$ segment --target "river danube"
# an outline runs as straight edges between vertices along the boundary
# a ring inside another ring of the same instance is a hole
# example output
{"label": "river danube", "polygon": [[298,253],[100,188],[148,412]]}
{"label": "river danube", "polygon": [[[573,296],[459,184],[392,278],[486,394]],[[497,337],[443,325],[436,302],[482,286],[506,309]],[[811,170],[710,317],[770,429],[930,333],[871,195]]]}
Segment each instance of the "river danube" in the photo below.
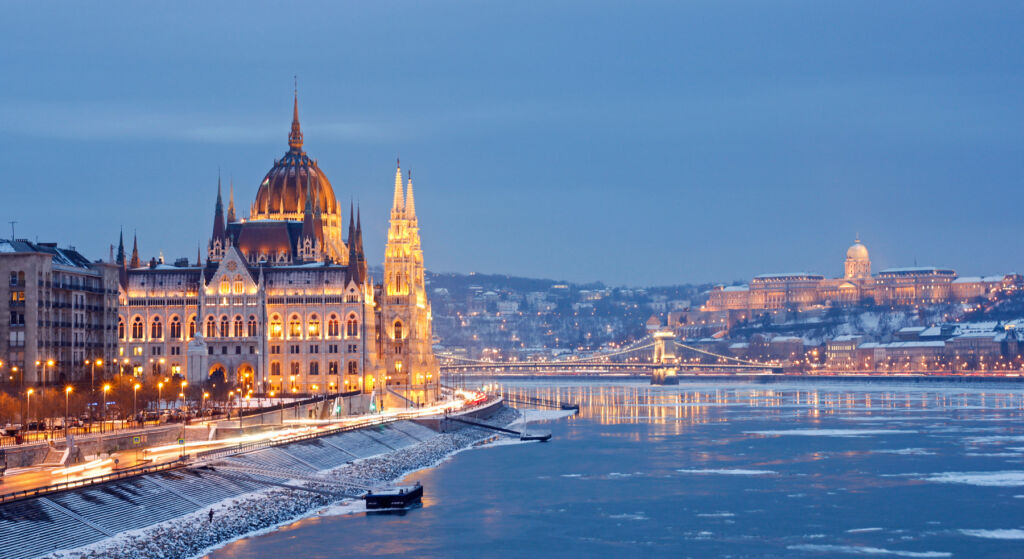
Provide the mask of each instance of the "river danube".
{"label": "river danube", "polygon": [[505,383],[515,393],[580,403],[581,414],[535,425],[555,435],[549,443],[497,444],[463,452],[437,467],[409,476],[426,486],[424,505],[403,515],[327,514],[302,520],[268,534],[238,541],[209,555],[213,559],[265,559],[376,556],[399,557],[731,557],[735,558],[876,556],[909,557],[1024,557],[1024,387],[985,385],[800,384],[778,385],[731,384],[654,387],[638,382],[556,382]]}

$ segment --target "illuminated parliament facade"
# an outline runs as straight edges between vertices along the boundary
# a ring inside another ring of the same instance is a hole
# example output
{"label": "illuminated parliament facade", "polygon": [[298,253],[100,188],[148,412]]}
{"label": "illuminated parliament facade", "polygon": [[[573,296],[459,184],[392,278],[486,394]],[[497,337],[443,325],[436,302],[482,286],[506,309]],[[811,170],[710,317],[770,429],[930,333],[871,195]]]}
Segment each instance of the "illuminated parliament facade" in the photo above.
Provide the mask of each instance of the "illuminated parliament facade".
{"label": "illuminated parliament facade", "polygon": [[227,383],[260,393],[313,394],[348,392],[379,393],[389,389],[415,402],[433,401],[439,389],[438,364],[432,352],[431,308],[425,292],[423,259],[411,177],[404,186],[400,167],[396,171],[382,282],[377,284],[368,274],[360,215],[351,207],[344,237],[343,215],[329,179],[304,150],[296,97],[287,153],[265,175],[246,219],[236,215],[233,189],[225,212],[219,180],[212,230],[205,254],[167,264],[161,259],[140,260],[136,240],[129,257],[121,240],[116,261],[120,267],[119,366],[123,372],[140,376],[179,377],[195,384],[223,377]]}

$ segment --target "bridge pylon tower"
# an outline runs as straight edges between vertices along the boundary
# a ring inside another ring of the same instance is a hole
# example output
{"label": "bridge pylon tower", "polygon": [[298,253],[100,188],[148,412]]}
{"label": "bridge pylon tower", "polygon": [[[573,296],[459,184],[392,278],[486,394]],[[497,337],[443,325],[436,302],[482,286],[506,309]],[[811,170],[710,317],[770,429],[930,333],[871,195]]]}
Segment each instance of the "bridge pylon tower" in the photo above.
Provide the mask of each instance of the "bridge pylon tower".
{"label": "bridge pylon tower", "polygon": [[653,366],[651,384],[678,384],[678,360],[675,353],[675,336],[674,332],[667,330],[653,332],[654,345]]}

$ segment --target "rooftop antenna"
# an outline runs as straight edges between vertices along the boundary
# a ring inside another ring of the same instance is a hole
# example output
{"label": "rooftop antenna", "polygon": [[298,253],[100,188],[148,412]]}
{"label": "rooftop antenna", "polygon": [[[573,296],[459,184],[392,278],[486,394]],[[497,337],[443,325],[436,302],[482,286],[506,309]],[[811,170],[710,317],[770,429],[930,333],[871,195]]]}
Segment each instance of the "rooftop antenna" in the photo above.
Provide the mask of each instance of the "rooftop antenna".
{"label": "rooftop antenna", "polygon": [[15,224],[18,222],[14,220],[10,221],[9,222],[11,226],[11,241],[15,240]]}

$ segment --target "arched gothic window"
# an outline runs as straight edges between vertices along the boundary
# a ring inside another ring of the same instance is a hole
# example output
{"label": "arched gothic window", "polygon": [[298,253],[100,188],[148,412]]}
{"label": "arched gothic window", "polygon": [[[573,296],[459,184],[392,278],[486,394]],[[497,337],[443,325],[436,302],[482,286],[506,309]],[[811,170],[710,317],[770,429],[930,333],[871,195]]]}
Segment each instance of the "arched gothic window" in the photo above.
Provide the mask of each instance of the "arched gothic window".
{"label": "arched gothic window", "polygon": [[233,332],[235,337],[244,337],[244,328],[242,316],[238,315],[234,319],[234,325]]}
{"label": "arched gothic window", "polygon": [[222,279],[219,285],[219,293],[222,295],[226,295],[230,293],[230,281],[226,278],[222,278]]}
{"label": "arched gothic window", "polygon": [[144,326],[142,318],[137,315],[133,320],[132,329],[132,339],[138,340],[144,338]]}
{"label": "arched gothic window", "polygon": [[226,315],[221,317],[220,326],[220,337],[229,337],[230,333],[229,326],[229,320]]}
{"label": "arched gothic window", "polygon": [[123,317],[119,317],[118,324],[118,337],[121,341],[125,340],[126,330],[124,321]]}
{"label": "arched gothic window", "polygon": [[320,338],[320,325],[321,327],[319,316],[313,313],[308,320],[308,332],[309,338]]}
{"label": "arched gothic window", "polygon": [[189,320],[188,329],[188,338],[191,339],[195,337],[196,333],[196,318],[192,316]]}
{"label": "arched gothic window", "polygon": [[205,334],[207,338],[211,338],[216,337],[216,322],[213,316],[209,316],[206,320],[206,332]]}
{"label": "arched gothic window", "polygon": [[162,339],[163,333],[162,323],[159,316],[154,316],[152,320],[151,326],[150,339]]}
{"label": "arched gothic window", "polygon": [[282,318],[276,314],[271,317],[270,326],[270,337],[273,338],[280,339],[283,334]]}
{"label": "arched gothic window", "polygon": [[357,318],[354,313],[350,314],[346,322],[346,337],[359,337],[359,323]]}
{"label": "arched gothic window", "polygon": [[338,337],[340,332],[339,331],[339,322],[336,314],[330,314],[327,325],[327,335],[330,337]]}
{"label": "arched gothic window", "polygon": [[173,315],[171,319],[169,325],[169,330],[170,338],[177,340],[181,339],[181,324],[180,319],[177,315]]}
{"label": "arched gothic window", "polygon": [[236,275],[234,281],[234,294],[244,294],[244,284],[241,275]]}
{"label": "arched gothic window", "polygon": [[257,337],[257,323],[255,315],[250,315],[248,319],[248,330],[247,335],[250,337]]}
{"label": "arched gothic window", "polygon": [[301,338],[302,332],[301,322],[298,315],[293,315],[289,321],[289,338]]}
{"label": "arched gothic window", "polygon": [[353,375],[359,374],[358,373],[358,365],[356,361],[349,361],[347,365],[348,373],[348,374]]}
{"label": "arched gothic window", "polygon": [[403,340],[403,326],[400,320],[396,320],[393,327],[394,337],[395,340]]}

